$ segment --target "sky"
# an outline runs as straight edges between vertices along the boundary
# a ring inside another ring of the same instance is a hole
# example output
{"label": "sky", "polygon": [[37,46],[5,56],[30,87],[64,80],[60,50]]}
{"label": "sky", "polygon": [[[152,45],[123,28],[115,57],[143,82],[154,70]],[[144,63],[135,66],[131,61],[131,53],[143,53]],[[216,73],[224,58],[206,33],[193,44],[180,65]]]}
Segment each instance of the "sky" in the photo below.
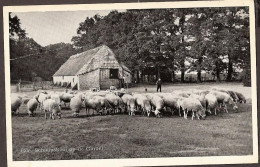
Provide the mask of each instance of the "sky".
{"label": "sky", "polygon": [[[28,12],[12,13],[12,15],[16,15],[20,20],[22,29],[26,31],[28,37],[33,38],[36,42],[42,46],[46,46],[50,44],[53,44],[62,42],[67,43],[71,43],[72,37],[77,35],[77,29],[81,21],[82,23],[87,17],[91,17],[97,14],[104,16],[108,14],[111,10],[94,11],[88,10],[90,11],[60,11],[54,12],[56,11],[46,12]],[[117,10],[120,12],[124,12],[124,10]]]}

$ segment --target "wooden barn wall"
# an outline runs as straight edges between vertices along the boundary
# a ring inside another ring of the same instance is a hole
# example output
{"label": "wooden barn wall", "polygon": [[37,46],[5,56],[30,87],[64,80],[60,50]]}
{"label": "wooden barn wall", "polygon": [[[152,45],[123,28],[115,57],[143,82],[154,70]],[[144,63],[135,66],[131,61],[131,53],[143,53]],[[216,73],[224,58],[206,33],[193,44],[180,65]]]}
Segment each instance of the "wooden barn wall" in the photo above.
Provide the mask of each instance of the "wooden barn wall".
{"label": "wooden barn wall", "polygon": [[[106,68],[102,68],[101,70],[100,68],[100,89],[109,89],[111,85],[112,86],[116,86],[118,89],[120,85],[120,83],[119,79],[110,79],[109,77],[110,73],[110,69]],[[120,69],[119,70],[120,72]]]}
{"label": "wooden barn wall", "polygon": [[92,88],[96,87],[95,88],[99,87],[99,69],[92,71],[88,73],[81,75],[79,75],[79,89],[83,90]]}

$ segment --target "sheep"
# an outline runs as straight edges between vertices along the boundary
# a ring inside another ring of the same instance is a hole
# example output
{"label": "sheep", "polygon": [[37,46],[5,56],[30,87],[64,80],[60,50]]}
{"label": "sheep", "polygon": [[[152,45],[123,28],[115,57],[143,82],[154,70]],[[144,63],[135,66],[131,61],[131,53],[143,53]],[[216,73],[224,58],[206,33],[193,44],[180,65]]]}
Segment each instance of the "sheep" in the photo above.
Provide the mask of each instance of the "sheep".
{"label": "sheep", "polygon": [[234,92],[237,96],[240,103],[244,102],[245,103],[246,103],[246,99],[244,95],[241,93],[234,91]]}
{"label": "sheep", "polygon": [[135,115],[135,100],[133,96],[129,94],[124,94],[122,97],[122,99],[126,106],[127,106],[128,114],[132,116]]}
{"label": "sheep", "polygon": [[233,100],[230,95],[224,92],[216,91],[213,90],[209,92],[216,96],[217,100],[219,105],[223,105],[226,112],[227,114],[228,112],[226,104],[228,104],[232,105],[234,110],[235,110],[236,113],[238,109],[238,108],[236,104]]}
{"label": "sheep", "polygon": [[76,96],[72,98],[71,97],[70,106],[71,111],[72,110],[74,118],[75,117],[77,117],[78,116],[82,106],[83,101],[84,101],[81,96]]}
{"label": "sheep", "polygon": [[106,94],[105,97],[113,108],[114,108],[114,112],[117,113],[118,113],[120,109],[122,113],[123,110],[124,111],[125,106],[121,98],[118,96],[114,94],[110,93],[111,94]]}
{"label": "sheep", "polygon": [[101,107],[102,107],[102,113],[100,110],[99,113],[102,114],[105,109],[106,113],[112,113],[110,112],[114,109],[113,108],[105,97],[99,96],[95,96],[92,98],[94,98],[99,102]]}
{"label": "sheep", "polygon": [[56,115],[60,120],[61,116],[61,111],[59,105],[55,100],[51,99],[47,99],[43,101],[43,107],[45,114],[45,119],[47,119],[47,112],[50,112],[50,117],[51,119],[55,120]]}
{"label": "sheep", "polygon": [[186,98],[188,97],[184,97],[180,96],[181,97],[177,99],[177,106],[179,110],[179,116],[181,117],[182,116],[181,112],[182,110],[184,115],[185,114],[183,109],[182,106],[182,101]]}
{"label": "sheep", "polygon": [[227,93],[229,96],[230,94],[230,96],[233,100],[236,104],[237,103],[239,99],[236,93],[235,93],[231,90],[226,90],[218,88],[212,88],[213,91],[217,91]]}
{"label": "sheep", "polygon": [[35,112],[37,108],[39,103],[37,99],[35,97],[31,99],[30,99],[27,104],[27,106],[29,117],[35,116],[34,115],[35,113],[33,112]]}
{"label": "sheep", "polygon": [[173,94],[169,93],[158,93],[155,95],[157,95],[163,99],[164,103],[164,105],[167,109],[168,106],[171,110],[172,115],[174,114],[174,110],[178,110],[177,100],[181,97],[175,96]]}
{"label": "sheep", "polygon": [[63,93],[60,94],[60,100],[63,102],[65,107],[66,107],[66,103],[70,103],[71,99],[72,98],[76,95],[68,93],[63,92]]}
{"label": "sheep", "polygon": [[50,99],[50,94],[49,96],[47,92],[38,92],[38,94],[34,97],[39,101],[40,105],[39,106],[42,111],[43,109],[43,101],[47,99]]}
{"label": "sheep", "polygon": [[211,110],[214,110],[215,111],[215,115],[217,115],[218,103],[216,96],[213,94],[210,93],[206,95],[205,98],[207,103],[207,107],[206,108],[209,113],[211,113]]}
{"label": "sheep", "polygon": [[136,103],[136,107],[140,107],[142,111],[143,116],[145,113],[146,112],[147,112],[147,116],[149,117],[151,112],[151,106],[150,101],[145,95],[141,94],[133,94],[133,98],[134,98]]}
{"label": "sheep", "polygon": [[157,117],[161,117],[161,112],[164,107],[164,102],[162,98],[154,94],[148,93],[150,94],[146,94],[146,97],[150,100],[151,106],[155,108],[154,112],[156,116]]}
{"label": "sheep", "polygon": [[24,96],[26,97],[22,97],[22,104],[27,104],[31,98]]}
{"label": "sheep", "polygon": [[183,108],[184,112],[184,118],[187,119],[187,117],[188,111],[192,111],[192,121],[195,116],[196,115],[198,119],[203,118],[201,119],[205,119],[206,115],[205,112],[205,108],[203,108],[203,107],[198,99],[191,97],[187,97],[189,98],[183,98],[179,99],[178,104]]}
{"label": "sheep", "polygon": [[201,103],[201,104],[205,109],[206,107],[206,103],[207,103],[205,98],[205,94],[198,95],[196,94],[192,94],[188,97],[192,97],[198,99]]}
{"label": "sheep", "polygon": [[52,99],[58,103],[61,108],[61,103],[60,94],[59,94],[55,92],[56,93],[51,93],[50,95],[50,99]]}
{"label": "sheep", "polygon": [[21,106],[22,102],[22,97],[16,94],[11,94],[11,106],[12,116],[15,112],[18,116],[19,114],[19,107]]}
{"label": "sheep", "polygon": [[230,90],[227,90],[227,92],[231,97],[236,104],[239,100],[239,98],[235,92]]}
{"label": "sheep", "polygon": [[102,109],[100,100],[97,98],[93,98],[94,96],[90,98],[88,97],[87,96],[85,100],[84,100],[86,112],[87,116],[89,113],[89,109],[91,109],[95,110],[99,113],[101,109]]}

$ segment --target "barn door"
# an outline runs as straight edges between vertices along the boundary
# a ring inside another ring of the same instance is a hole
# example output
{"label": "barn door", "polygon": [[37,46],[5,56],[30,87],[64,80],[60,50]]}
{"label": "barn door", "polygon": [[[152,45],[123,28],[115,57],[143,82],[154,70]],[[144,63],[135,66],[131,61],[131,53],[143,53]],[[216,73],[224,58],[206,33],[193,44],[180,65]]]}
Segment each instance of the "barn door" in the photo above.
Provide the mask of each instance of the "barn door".
{"label": "barn door", "polygon": [[[111,87],[109,86],[115,85],[113,86],[119,87],[119,79],[117,79],[116,75],[116,71],[118,74],[118,70],[112,69],[113,70],[109,69],[100,69],[100,89],[108,89]],[[110,77],[111,71],[113,72],[112,75],[112,77]]]}

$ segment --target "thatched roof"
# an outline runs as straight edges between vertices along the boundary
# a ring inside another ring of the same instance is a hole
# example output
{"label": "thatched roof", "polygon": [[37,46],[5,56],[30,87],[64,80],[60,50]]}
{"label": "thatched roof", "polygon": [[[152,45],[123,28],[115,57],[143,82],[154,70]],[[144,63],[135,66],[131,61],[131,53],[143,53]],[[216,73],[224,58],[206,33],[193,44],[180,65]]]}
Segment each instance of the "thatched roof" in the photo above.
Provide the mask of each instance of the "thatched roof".
{"label": "thatched roof", "polygon": [[[111,49],[105,45],[103,45],[96,48],[77,54],[70,57],[59,69],[53,76],[73,76],[83,74],[96,69],[100,67],[103,64],[94,64],[94,65],[90,62],[92,62],[94,58],[97,59],[102,59],[104,60],[103,56],[108,54],[111,56],[115,57],[115,56]],[[130,71],[127,67],[118,63],[125,71]]]}

